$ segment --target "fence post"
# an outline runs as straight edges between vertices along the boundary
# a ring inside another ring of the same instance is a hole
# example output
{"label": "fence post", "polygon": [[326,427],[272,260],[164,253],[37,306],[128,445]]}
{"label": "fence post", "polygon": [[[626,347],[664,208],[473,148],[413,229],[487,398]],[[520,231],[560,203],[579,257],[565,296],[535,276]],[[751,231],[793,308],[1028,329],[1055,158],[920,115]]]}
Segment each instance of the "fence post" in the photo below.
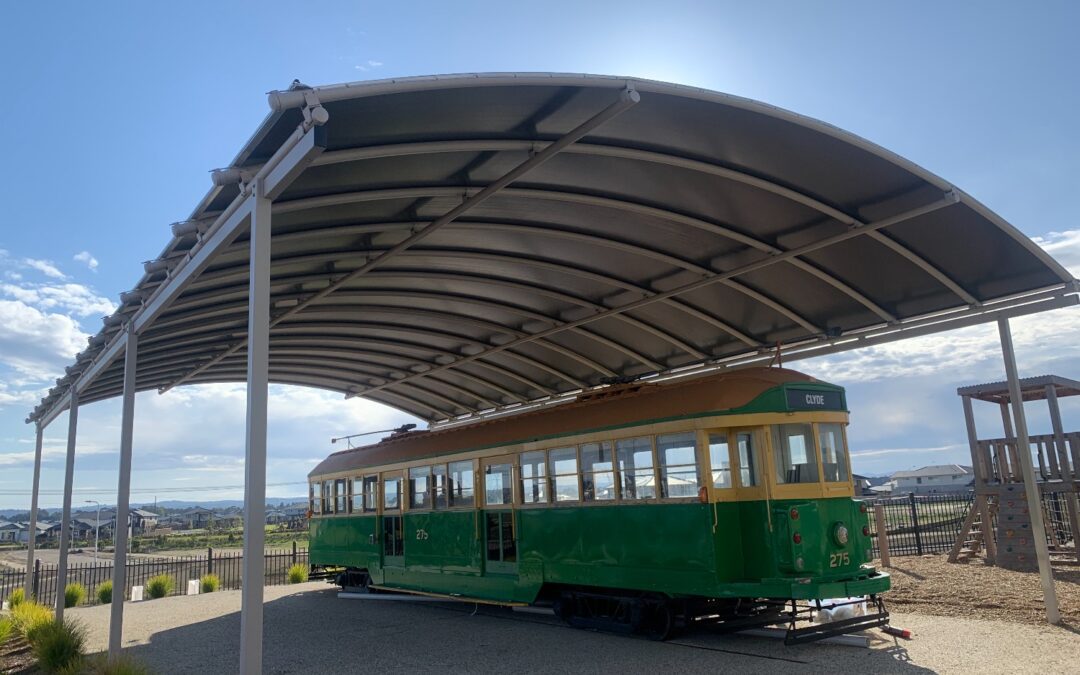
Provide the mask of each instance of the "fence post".
{"label": "fence post", "polygon": [[875,503],[874,509],[876,532],[878,542],[879,554],[882,566],[886,568],[890,567],[890,560],[888,544],[887,527],[885,516],[884,506],[880,503]]}
{"label": "fence post", "polygon": [[914,492],[909,492],[909,502],[916,547],[916,551],[917,555],[923,555],[923,549],[917,512],[916,497]]}
{"label": "fence post", "polygon": [[32,582],[32,592],[33,598],[39,602],[41,602],[39,594],[39,583],[41,568],[41,559],[35,557]]}
{"label": "fence post", "polygon": [[213,551],[212,547],[208,547],[207,558],[207,574],[213,574]]}
{"label": "fence post", "polygon": [[292,550],[291,563],[295,565],[297,562],[297,544],[295,540],[292,543]]}

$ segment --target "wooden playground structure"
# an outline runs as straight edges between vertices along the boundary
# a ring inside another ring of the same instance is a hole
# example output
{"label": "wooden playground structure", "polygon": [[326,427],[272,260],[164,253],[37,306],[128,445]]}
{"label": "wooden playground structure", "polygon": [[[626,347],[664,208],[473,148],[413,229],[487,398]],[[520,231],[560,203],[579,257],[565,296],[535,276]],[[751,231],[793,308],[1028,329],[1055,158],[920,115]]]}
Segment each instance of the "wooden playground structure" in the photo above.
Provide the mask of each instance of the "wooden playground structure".
{"label": "wooden playground structure", "polygon": [[[1020,450],[1010,412],[1011,399],[1007,381],[958,388],[957,392],[962,398],[974,474],[974,500],[949,556],[949,562],[964,562],[983,551],[987,563],[1018,570],[1031,571],[1038,569],[1034,535],[1020,460]],[[1022,402],[1046,400],[1053,433],[1028,436],[1030,451],[1038,463],[1035,481],[1043,508],[1042,521],[1051,550],[1080,558],[1077,537],[1080,533],[1080,506],[1077,501],[1080,484],[1080,431],[1064,432],[1058,399],[1080,394],[1080,382],[1051,374],[1019,380]],[[972,400],[999,404],[1005,436],[1000,438],[978,439]],[[1048,508],[1048,502],[1057,508]]]}

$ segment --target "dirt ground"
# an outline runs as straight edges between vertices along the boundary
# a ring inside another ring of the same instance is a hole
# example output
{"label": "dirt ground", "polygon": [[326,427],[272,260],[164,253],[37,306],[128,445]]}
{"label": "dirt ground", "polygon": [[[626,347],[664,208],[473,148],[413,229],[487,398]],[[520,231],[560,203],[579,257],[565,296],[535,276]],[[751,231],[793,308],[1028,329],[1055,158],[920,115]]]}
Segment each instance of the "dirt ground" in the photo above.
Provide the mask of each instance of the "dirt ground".
{"label": "dirt ground", "polygon": [[[892,557],[892,567],[886,570],[892,575],[892,589],[885,597],[887,607],[898,612],[1005,621],[1038,625],[1046,625],[1045,607],[1039,573],[1016,572],[986,565],[982,559],[976,559],[966,564],[949,564],[946,555]],[[1080,629],[1080,566],[1070,561],[1057,561],[1054,565],[1055,587],[1063,620],[1069,626]]]}

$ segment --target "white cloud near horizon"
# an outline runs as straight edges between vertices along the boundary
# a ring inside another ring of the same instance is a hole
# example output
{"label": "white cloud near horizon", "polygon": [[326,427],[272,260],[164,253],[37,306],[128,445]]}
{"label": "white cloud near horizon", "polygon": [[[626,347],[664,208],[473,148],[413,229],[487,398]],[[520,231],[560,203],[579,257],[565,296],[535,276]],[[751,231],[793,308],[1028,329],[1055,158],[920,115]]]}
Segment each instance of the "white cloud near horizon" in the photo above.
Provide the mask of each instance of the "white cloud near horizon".
{"label": "white cloud near horizon", "polygon": [[40,259],[25,258],[22,263],[27,267],[35,269],[46,275],[48,277],[58,279],[68,279],[67,275],[62,272],[52,261]]}

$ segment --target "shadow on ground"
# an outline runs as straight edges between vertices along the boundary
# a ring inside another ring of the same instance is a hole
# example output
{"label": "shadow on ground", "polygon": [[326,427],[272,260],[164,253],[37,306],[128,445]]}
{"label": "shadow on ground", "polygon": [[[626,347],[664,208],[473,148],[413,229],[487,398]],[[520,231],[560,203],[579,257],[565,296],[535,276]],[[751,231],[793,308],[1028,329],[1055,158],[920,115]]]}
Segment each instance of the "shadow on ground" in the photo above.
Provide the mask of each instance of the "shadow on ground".
{"label": "shadow on ground", "polygon": [[[891,641],[879,640],[875,650],[820,644],[786,647],[780,641],[718,634],[698,629],[664,643],[570,628],[552,617],[514,612],[507,609],[447,603],[411,603],[338,599],[334,588],[294,594],[268,601],[264,607],[264,669],[265,673],[358,672],[464,673],[469,672],[561,673],[714,672],[719,669],[736,669],[740,672],[845,672],[904,673],[933,672],[911,663],[906,650]],[[240,615],[233,613],[155,633],[148,644],[132,646],[124,650],[159,673],[234,672],[238,669]]]}

